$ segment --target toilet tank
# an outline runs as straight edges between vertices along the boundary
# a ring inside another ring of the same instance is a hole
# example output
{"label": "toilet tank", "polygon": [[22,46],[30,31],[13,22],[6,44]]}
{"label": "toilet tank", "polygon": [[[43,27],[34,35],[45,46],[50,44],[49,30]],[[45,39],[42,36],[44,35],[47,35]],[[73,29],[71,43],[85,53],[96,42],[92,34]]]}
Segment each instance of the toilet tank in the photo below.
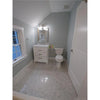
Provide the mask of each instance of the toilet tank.
{"label": "toilet tank", "polygon": [[64,49],[62,48],[55,48],[55,51],[57,55],[61,55],[62,54]]}

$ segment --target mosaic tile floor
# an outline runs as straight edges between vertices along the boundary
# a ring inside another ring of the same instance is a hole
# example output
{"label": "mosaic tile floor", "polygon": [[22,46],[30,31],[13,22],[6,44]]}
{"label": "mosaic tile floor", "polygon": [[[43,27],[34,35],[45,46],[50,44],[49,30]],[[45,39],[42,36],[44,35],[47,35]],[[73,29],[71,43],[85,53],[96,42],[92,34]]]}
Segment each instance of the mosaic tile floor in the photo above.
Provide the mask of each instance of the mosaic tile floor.
{"label": "mosaic tile floor", "polygon": [[26,94],[37,97],[43,98],[49,100],[75,100],[73,99],[77,96],[71,81],[68,75],[67,71],[67,67],[65,63],[64,62],[59,70],[56,66],[56,62],[54,60],[50,60],[48,64],[38,63],[36,63],[30,66],[29,69],[30,70],[19,83],[14,86],[14,91],[20,92]]}

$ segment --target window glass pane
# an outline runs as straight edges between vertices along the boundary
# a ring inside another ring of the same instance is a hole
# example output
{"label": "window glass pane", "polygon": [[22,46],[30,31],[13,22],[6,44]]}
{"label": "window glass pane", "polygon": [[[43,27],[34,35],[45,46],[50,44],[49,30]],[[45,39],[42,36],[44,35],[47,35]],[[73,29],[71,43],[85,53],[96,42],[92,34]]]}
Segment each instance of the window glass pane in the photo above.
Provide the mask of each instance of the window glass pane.
{"label": "window glass pane", "polygon": [[13,31],[13,44],[18,44],[19,43],[18,38],[17,31]]}
{"label": "window glass pane", "polygon": [[20,45],[16,45],[18,46],[13,46],[13,60],[21,56],[22,56],[21,49]]}
{"label": "window glass pane", "polygon": [[21,56],[21,48],[19,44],[18,49],[18,56]]}
{"label": "window glass pane", "polygon": [[16,59],[16,53],[13,53],[13,60]]}
{"label": "window glass pane", "polygon": [[13,60],[15,60],[19,57],[22,56],[21,50],[21,46],[19,45],[18,36],[16,31],[13,31]]}

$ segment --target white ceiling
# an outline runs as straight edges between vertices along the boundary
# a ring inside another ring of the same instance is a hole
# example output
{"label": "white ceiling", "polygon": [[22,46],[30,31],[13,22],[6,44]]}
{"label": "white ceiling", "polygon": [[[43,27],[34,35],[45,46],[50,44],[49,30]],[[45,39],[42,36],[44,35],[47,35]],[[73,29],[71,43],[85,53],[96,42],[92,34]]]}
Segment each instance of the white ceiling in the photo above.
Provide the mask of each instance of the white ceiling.
{"label": "white ceiling", "polygon": [[[70,11],[75,3],[75,2],[79,0],[49,0],[50,2],[51,13],[52,12],[59,12]],[[64,9],[64,6],[67,6],[67,9]]]}
{"label": "white ceiling", "polygon": [[[70,11],[77,0],[13,0],[13,16],[18,19],[33,26],[33,27],[37,25],[46,17],[52,12],[59,12]],[[64,6],[67,6],[67,9],[64,9]]]}

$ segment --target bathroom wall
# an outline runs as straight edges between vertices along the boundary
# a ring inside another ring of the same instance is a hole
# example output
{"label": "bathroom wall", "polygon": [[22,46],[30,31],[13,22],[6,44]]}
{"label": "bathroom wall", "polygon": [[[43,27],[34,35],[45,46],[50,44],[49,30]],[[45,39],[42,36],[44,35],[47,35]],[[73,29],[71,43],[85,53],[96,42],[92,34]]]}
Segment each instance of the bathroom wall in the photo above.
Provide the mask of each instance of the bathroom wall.
{"label": "bathroom wall", "polygon": [[35,37],[36,33],[35,35],[35,29],[29,25],[15,18],[13,20],[13,25],[16,25],[24,28],[24,32],[25,40],[26,47],[27,57],[21,62],[14,66],[13,67],[13,76],[14,76],[26,65],[33,59],[33,55],[32,48],[34,43],[35,45],[35,40],[36,42]]}
{"label": "bathroom wall", "polygon": [[[67,46],[66,45],[67,37],[69,26],[70,13],[68,12],[62,12],[60,13],[52,13],[43,20],[40,24],[41,25],[45,25],[49,27],[49,43],[53,45],[55,46],[53,47],[61,47],[65,49],[64,51],[64,55],[66,59],[66,52]],[[55,51],[52,49],[51,48],[49,53],[50,57],[56,56],[55,55]]]}
{"label": "bathroom wall", "polygon": [[73,8],[71,12],[70,13],[70,18],[69,25],[69,29],[67,39],[67,62],[69,66],[70,58],[70,52],[72,45],[73,36],[74,32],[75,22],[76,12],[77,8],[80,3],[81,2],[76,2],[76,3]]}

